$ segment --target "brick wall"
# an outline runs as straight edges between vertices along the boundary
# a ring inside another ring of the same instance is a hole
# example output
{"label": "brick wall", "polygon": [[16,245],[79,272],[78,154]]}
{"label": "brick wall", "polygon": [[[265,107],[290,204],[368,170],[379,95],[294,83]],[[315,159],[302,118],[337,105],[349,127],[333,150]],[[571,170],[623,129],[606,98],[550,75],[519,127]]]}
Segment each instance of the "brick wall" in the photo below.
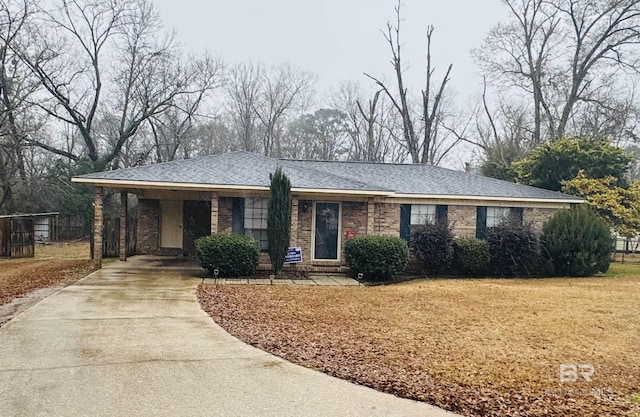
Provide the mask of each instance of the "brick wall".
{"label": "brick wall", "polygon": [[177,248],[159,248],[160,218],[160,204],[159,200],[147,199],[141,199],[138,201],[137,216],[137,231],[136,254],[166,255],[167,256],[181,256],[184,250]]}
{"label": "brick wall", "polygon": [[453,229],[454,235],[457,237],[476,237],[476,215],[477,213],[476,206],[458,206],[450,205],[448,208],[448,220]]}
{"label": "brick wall", "polygon": [[153,254],[158,250],[159,234],[159,219],[160,213],[159,200],[139,199],[137,210],[137,231],[136,254]]}
{"label": "brick wall", "polygon": [[400,205],[392,203],[375,203],[374,214],[374,235],[391,236],[396,237],[400,237]]}
{"label": "brick wall", "polygon": [[[347,230],[354,230],[357,236],[367,236],[368,211],[369,207],[373,207],[373,235],[399,236],[400,226],[400,205],[393,203],[383,203],[351,202],[347,201],[342,203],[341,252],[343,249]],[[139,199],[137,212],[138,224],[136,254],[178,255],[180,250],[159,248],[160,205],[158,200],[146,199]],[[298,211],[297,222],[292,221],[297,227],[297,244],[302,250],[303,262],[293,268],[300,269],[318,270],[323,269],[329,270],[335,269],[338,264],[324,263],[314,266],[311,258],[312,244],[313,202],[309,200],[299,200],[298,205]],[[456,236],[475,236],[476,228],[476,206],[449,205],[448,210],[448,217]],[[218,231],[222,233],[232,233],[232,197],[220,197],[218,204]],[[524,221],[532,223],[535,229],[540,230],[543,224],[556,210],[548,208],[524,208]],[[268,254],[262,253],[260,261],[261,265],[269,265]]]}
{"label": "brick wall", "polygon": [[342,238],[344,239],[347,231],[352,230],[356,232],[356,236],[366,236],[367,230],[367,202],[342,202]]}
{"label": "brick wall", "polygon": [[232,215],[233,199],[229,197],[219,197],[218,206],[218,233],[232,233]]}
{"label": "brick wall", "polygon": [[523,219],[525,223],[530,222],[535,230],[541,231],[543,224],[559,209],[551,208],[525,208],[523,211]]}

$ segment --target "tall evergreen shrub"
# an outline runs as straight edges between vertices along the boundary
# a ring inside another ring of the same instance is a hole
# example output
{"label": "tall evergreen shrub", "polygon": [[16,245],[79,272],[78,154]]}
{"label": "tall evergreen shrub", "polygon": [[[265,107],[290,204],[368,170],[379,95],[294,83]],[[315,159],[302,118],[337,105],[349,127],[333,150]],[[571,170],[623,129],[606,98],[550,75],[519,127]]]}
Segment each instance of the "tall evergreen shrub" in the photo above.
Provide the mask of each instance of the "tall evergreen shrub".
{"label": "tall evergreen shrub", "polygon": [[290,239],[291,212],[292,208],[291,197],[291,184],[289,179],[279,166],[276,171],[270,175],[270,195],[268,207],[267,229],[268,243],[268,251],[274,274],[279,275],[282,270]]}
{"label": "tall evergreen shrub", "polygon": [[614,246],[613,238],[610,230],[604,222],[585,204],[571,209],[556,212],[543,227],[542,239],[543,249],[543,254],[549,258],[553,264],[555,275],[564,276],[590,276],[608,271],[611,261],[611,256]]}

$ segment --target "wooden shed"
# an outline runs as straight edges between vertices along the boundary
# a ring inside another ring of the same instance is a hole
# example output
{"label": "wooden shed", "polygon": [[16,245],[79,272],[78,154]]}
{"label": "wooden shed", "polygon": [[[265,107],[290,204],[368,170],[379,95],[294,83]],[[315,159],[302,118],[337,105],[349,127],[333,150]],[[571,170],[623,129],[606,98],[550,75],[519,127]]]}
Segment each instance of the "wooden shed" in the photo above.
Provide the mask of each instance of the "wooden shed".
{"label": "wooden shed", "polygon": [[45,242],[55,238],[56,222],[59,212],[54,212],[50,213],[40,213],[26,214],[0,215],[0,257],[22,258],[35,256],[35,245],[36,241]]}

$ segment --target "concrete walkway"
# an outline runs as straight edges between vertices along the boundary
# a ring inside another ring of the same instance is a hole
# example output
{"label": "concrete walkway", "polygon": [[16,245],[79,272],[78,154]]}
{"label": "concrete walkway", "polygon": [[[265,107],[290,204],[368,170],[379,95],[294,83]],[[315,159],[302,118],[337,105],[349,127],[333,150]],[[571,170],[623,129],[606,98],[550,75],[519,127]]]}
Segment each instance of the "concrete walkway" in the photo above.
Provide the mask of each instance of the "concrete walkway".
{"label": "concrete walkway", "polygon": [[455,415],[425,404],[398,398],[327,376],[321,373],[294,365],[245,344],[226,333],[200,309],[195,296],[195,289],[201,280],[177,267],[169,266],[162,270],[148,269],[149,263],[134,258],[125,263],[116,262],[35,305],[0,329],[0,416],[323,416],[451,416]]}

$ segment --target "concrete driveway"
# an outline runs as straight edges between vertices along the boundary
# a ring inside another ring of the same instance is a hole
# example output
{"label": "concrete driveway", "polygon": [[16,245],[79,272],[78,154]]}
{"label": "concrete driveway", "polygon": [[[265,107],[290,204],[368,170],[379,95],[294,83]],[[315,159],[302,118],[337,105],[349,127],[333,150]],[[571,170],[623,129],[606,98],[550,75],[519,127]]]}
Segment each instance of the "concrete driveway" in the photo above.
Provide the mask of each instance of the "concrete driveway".
{"label": "concrete driveway", "polygon": [[399,398],[324,375],[318,372],[294,365],[240,342],[216,325],[200,308],[195,296],[195,289],[201,280],[179,267],[158,268],[160,263],[133,257],[125,263],[114,263],[35,305],[0,329],[0,416],[323,416],[455,416],[429,405]]}

